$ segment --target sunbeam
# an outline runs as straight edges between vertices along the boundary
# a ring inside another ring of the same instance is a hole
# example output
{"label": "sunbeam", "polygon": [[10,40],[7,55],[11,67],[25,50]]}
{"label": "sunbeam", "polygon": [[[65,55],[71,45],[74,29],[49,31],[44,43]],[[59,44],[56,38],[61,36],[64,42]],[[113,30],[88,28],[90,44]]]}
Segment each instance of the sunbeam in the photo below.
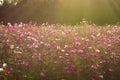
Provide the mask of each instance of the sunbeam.
{"label": "sunbeam", "polygon": [[120,8],[119,10],[120,6],[120,2],[117,0],[106,0],[107,4],[108,2],[109,7],[111,7],[112,11],[115,13],[116,17],[120,19],[119,13],[120,15]]}
{"label": "sunbeam", "polygon": [[114,1],[116,0],[112,1],[114,0],[72,0],[70,1],[66,0],[64,1],[60,1],[63,3],[61,3],[62,5],[58,7],[61,7],[57,10],[58,16],[61,20],[61,21],[66,22],[72,22],[72,21],[74,22],[82,20],[84,18],[88,20],[89,21],[91,21],[97,23],[107,23],[105,22],[112,23],[120,20],[120,16],[119,16],[120,11],[119,6],[120,8],[119,4],[120,2],[118,0]]}

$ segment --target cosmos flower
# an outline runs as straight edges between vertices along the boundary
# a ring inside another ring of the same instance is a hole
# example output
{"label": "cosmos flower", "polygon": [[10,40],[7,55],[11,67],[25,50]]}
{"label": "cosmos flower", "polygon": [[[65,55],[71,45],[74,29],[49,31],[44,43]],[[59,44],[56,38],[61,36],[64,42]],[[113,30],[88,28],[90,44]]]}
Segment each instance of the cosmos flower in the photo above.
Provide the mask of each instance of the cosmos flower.
{"label": "cosmos flower", "polygon": [[75,44],[74,42],[75,46],[80,46],[82,44],[79,42],[75,42]]}
{"label": "cosmos flower", "polygon": [[6,68],[7,67],[7,63],[3,63],[3,68]]}
{"label": "cosmos flower", "polygon": [[45,73],[44,72],[40,72],[40,76],[45,77]]}
{"label": "cosmos flower", "polygon": [[10,49],[14,49],[14,45],[10,45]]}
{"label": "cosmos flower", "polygon": [[2,68],[0,68],[0,72],[3,72],[5,70]]}
{"label": "cosmos flower", "polygon": [[77,50],[78,53],[81,54],[84,52],[81,48],[80,50]]}

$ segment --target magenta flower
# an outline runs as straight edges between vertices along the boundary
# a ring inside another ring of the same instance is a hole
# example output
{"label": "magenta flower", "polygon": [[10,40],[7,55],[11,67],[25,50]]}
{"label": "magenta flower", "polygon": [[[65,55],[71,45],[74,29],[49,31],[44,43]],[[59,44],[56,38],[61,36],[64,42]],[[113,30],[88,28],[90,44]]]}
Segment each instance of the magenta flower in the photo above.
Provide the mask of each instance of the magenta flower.
{"label": "magenta flower", "polygon": [[6,70],[6,74],[9,75],[11,74],[11,70],[7,69],[9,70]]}

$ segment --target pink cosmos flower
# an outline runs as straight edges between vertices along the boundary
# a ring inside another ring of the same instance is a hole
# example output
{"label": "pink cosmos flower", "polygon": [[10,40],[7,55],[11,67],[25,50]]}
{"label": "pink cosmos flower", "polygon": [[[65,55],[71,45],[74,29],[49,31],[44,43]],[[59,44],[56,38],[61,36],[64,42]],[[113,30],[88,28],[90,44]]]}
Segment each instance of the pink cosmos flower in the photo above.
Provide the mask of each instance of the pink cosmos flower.
{"label": "pink cosmos flower", "polygon": [[72,72],[69,66],[65,66],[64,69],[65,70],[67,74],[71,74]]}
{"label": "pink cosmos flower", "polygon": [[43,71],[42,73],[41,71],[40,76],[45,77],[45,73]]}
{"label": "pink cosmos flower", "polygon": [[99,77],[99,78],[103,79],[104,76],[100,74]]}
{"label": "pink cosmos flower", "polygon": [[68,69],[66,72],[68,73],[66,74],[71,74],[72,72],[72,71]]}
{"label": "pink cosmos flower", "polygon": [[114,69],[109,69],[110,72],[114,71],[112,70]]}
{"label": "pink cosmos flower", "polygon": [[55,61],[54,60],[54,64],[57,64],[59,62]]}
{"label": "pink cosmos flower", "polygon": [[77,50],[78,53],[81,54],[84,52],[81,48],[80,50]]}
{"label": "pink cosmos flower", "polygon": [[98,69],[99,65],[100,64],[94,64],[96,65],[92,65],[91,68],[95,70]]}
{"label": "pink cosmos flower", "polygon": [[62,48],[59,46],[55,47],[59,50]]}
{"label": "pink cosmos flower", "polygon": [[11,74],[11,70],[7,69],[9,70],[6,70],[6,74],[9,75]]}
{"label": "pink cosmos flower", "polygon": [[107,36],[106,35],[102,37],[102,40],[105,42],[107,42]]}
{"label": "pink cosmos flower", "polygon": [[67,66],[65,66],[64,69],[67,70],[70,68]]}
{"label": "pink cosmos flower", "polygon": [[93,78],[92,78],[91,80],[97,80]]}
{"label": "pink cosmos flower", "polygon": [[79,34],[78,36],[77,34],[74,38],[75,40],[79,40],[80,38]]}
{"label": "pink cosmos flower", "polygon": [[93,53],[92,56],[97,57],[100,55],[97,53]]}
{"label": "pink cosmos flower", "polygon": [[71,66],[70,66],[72,70],[75,70],[76,68],[76,66],[72,64]]}
{"label": "pink cosmos flower", "polygon": [[73,54],[77,52],[77,50],[75,49],[69,51],[71,52],[69,53]]}
{"label": "pink cosmos flower", "polygon": [[79,42],[75,42],[75,46],[80,46],[82,44]]}

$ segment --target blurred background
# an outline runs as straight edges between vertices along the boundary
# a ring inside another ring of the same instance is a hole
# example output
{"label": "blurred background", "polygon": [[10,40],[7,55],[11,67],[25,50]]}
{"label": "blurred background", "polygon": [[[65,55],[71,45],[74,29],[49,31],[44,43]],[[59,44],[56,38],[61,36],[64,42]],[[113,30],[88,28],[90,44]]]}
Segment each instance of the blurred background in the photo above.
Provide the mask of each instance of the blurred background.
{"label": "blurred background", "polygon": [[30,22],[28,21],[36,22],[40,24],[47,22],[50,24],[60,23],[61,24],[78,24],[84,19],[92,23],[99,24],[97,25],[110,24],[115,24],[119,22],[120,22],[120,0],[0,0],[0,21],[4,21],[4,23],[10,22],[13,23],[18,22],[16,23],[23,22]]}

